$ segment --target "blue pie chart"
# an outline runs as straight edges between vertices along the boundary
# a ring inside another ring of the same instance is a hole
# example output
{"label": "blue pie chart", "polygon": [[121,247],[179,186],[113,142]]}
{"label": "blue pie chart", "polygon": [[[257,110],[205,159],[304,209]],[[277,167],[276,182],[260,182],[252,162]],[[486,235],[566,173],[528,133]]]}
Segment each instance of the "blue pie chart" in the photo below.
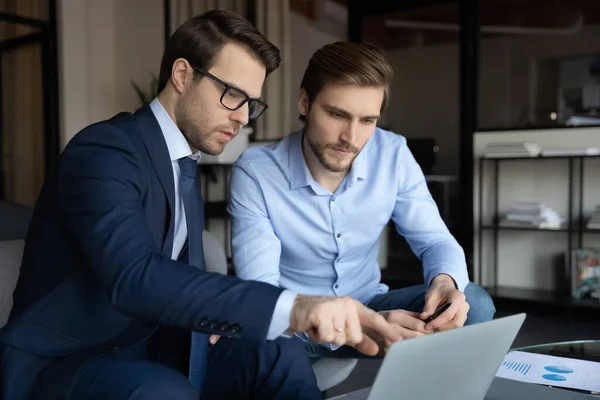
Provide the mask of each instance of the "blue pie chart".
{"label": "blue pie chart", "polygon": [[542,376],[542,378],[551,381],[559,381],[557,382],[565,381],[567,378],[565,376],[554,374],[546,374]]}
{"label": "blue pie chart", "polygon": [[559,373],[572,373],[574,372],[573,369],[567,367],[555,366],[546,366],[543,368],[550,372]]}

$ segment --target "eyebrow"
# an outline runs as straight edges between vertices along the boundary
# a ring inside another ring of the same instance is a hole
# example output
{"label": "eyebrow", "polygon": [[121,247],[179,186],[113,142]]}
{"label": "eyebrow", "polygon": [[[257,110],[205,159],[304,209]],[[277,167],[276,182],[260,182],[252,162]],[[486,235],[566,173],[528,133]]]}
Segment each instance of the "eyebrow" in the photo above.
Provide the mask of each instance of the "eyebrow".
{"label": "eyebrow", "polygon": [[[325,104],[323,106],[326,110],[336,112],[343,115],[343,116],[347,118],[351,117],[351,114],[344,110],[340,108],[330,105]],[[366,115],[368,116],[363,116],[359,118],[361,119],[377,119],[381,116],[379,115]]]}
{"label": "eyebrow", "polygon": [[[238,86],[222,79],[217,77],[217,78],[230,87],[241,92],[247,96],[251,99],[256,100],[261,100],[261,96],[257,97],[253,97],[249,95],[248,94],[245,90],[242,89]],[[212,75],[216,77],[214,74]]]}
{"label": "eyebrow", "polygon": [[247,92],[236,85],[230,83],[225,81],[222,82],[224,82],[229,86],[232,88],[237,90],[243,93],[251,99],[260,100],[261,96],[255,97],[250,96]]}

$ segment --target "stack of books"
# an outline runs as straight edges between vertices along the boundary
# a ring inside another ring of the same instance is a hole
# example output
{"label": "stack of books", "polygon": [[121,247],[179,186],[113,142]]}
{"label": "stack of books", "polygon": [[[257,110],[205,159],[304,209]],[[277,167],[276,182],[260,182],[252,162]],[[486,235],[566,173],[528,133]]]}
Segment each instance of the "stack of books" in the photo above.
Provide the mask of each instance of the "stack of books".
{"label": "stack of books", "polygon": [[587,227],[589,229],[600,229],[600,205],[597,205],[594,212],[592,216],[588,222]]}
{"label": "stack of books", "polygon": [[536,202],[512,202],[502,224],[510,226],[535,227],[541,229],[560,229],[564,223],[564,219],[552,208],[542,203]]}
{"label": "stack of books", "polygon": [[541,153],[542,150],[540,144],[533,142],[505,142],[503,143],[491,143],[486,146],[484,150],[484,157],[489,158],[500,158],[523,157],[538,157]]}

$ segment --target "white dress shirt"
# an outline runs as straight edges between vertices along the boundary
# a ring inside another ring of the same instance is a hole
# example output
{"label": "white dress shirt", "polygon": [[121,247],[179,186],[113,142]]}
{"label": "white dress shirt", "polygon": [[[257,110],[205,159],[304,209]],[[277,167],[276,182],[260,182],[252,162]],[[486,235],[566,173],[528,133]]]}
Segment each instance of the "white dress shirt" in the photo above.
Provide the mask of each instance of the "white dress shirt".
{"label": "white dress shirt", "polygon": [[[179,182],[181,174],[178,159],[185,157],[189,157],[199,161],[201,156],[200,152],[193,153],[185,137],[171,118],[157,98],[156,98],[149,104],[151,109],[158,122],[166,142],[172,164],[174,178],[175,200],[174,237],[171,259],[177,259],[184,245],[187,238],[187,230],[185,212],[183,203],[183,199],[179,192]],[[289,326],[291,310],[297,293],[285,290],[280,296],[277,302],[267,335],[267,340],[273,340],[282,335],[289,336],[283,333],[288,330]]]}

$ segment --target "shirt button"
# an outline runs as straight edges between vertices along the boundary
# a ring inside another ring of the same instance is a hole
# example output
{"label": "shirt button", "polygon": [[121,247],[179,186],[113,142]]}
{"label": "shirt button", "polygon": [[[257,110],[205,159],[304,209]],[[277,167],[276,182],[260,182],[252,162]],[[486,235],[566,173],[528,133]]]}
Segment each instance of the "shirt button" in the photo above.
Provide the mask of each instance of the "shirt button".
{"label": "shirt button", "polygon": [[338,233],[337,236],[337,238],[340,238],[342,236],[341,233]]}
{"label": "shirt button", "polygon": [[336,198],[334,195],[331,199],[332,202],[336,200]]}
{"label": "shirt button", "polygon": [[339,288],[339,284],[335,284],[334,288],[337,289]]}

